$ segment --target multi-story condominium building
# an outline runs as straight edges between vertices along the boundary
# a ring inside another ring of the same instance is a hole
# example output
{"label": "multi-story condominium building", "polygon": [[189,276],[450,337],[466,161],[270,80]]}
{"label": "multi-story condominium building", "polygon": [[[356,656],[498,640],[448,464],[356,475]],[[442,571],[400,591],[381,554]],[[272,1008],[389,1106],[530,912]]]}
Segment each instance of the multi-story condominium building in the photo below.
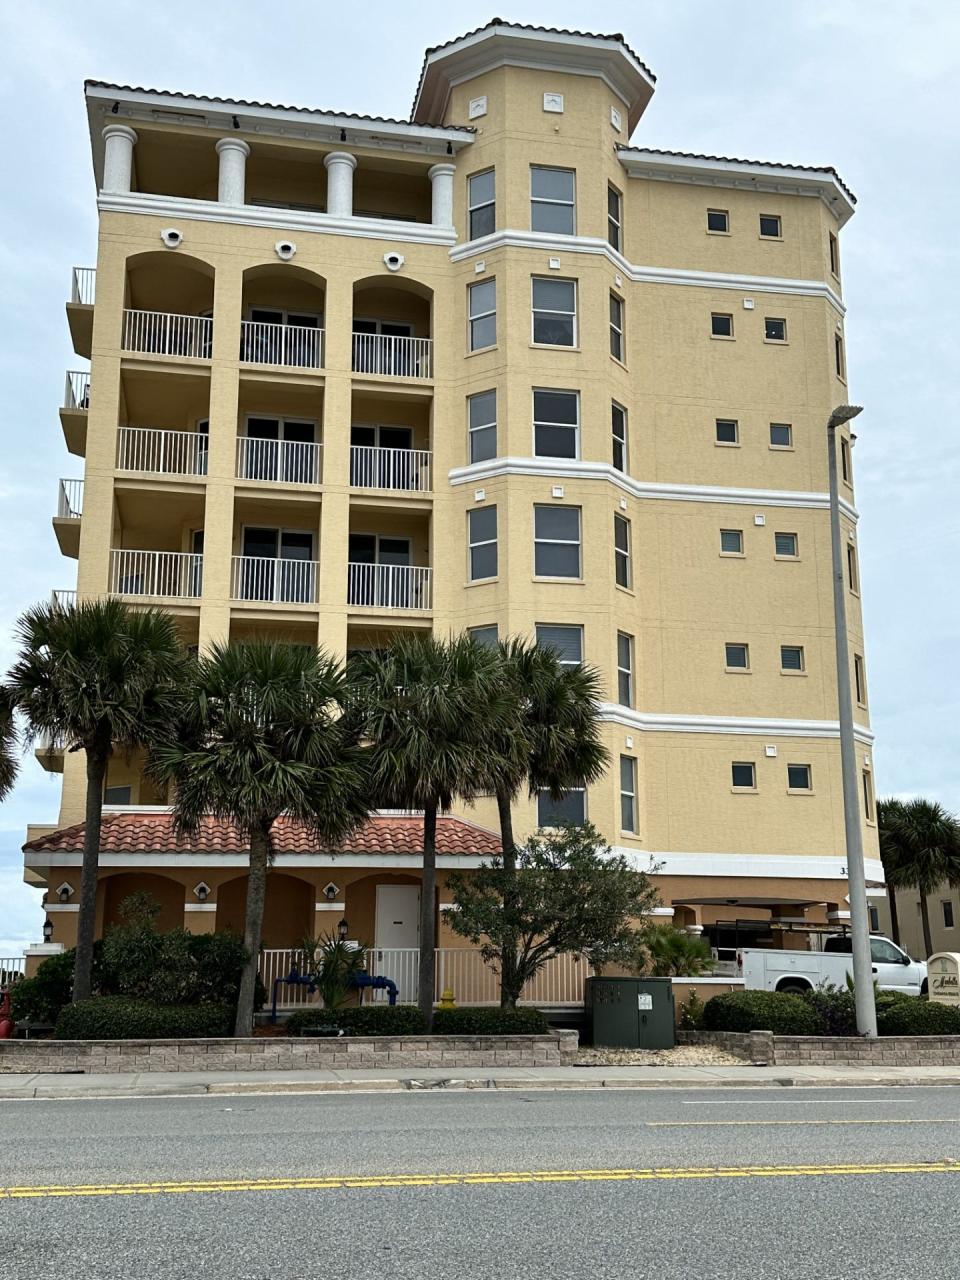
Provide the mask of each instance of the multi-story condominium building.
{"label": "multi-story condominium building", "polygon": [[[337,655],[382,644],[402,630],[536,638],[602,673],[609,774],[556,806],[545,795],[517,805],[517,833],[587,814],[613,846],[655,863],[665,915],[718,941],[778,924],[843,918],[847,910],[832,611],[825,420],[848,397],[839,239],[855,200],[833,169],[671,152],[633,145],[655,78],[623,39],[496,22],[426,52],[409,121],[87,82],[86,95],[100,223],[96,268],[76,269],[67,312],[75,349],[91,369],[70,372],[61,417],[68,450],[83,461],[83,479],[62,481],[55,528],[63,553],[78,560],[77,598],[117,597],[174,611],[186,646],[261,636],[320,644]],[[334,859],[294,829],[280,832],[268,896],[265,946],[279,949],[347,914],[351,933],[383,949],[416,947],[418,823],[389,814],[376,819]],[[133,888],[150,888],[167,921],[196,929],[239,926],[245,892],[243,847],[235,833],[211,822],[194,844],[177,841],[165,800],[120,754],[110,763],[102,853],[101,927]],[[83,815],[83,760],[46,754],[47,767],[64,770],[59,826],[32,829],[25,853],[27,879],[46,888],[55,941],[72,942]],[[850,436],[841,433],[842,502],[868,879],[879,883]],[[441,821],[440,869],[471,866],[497,848],[495,806],[484,802]],[[440,946],[455,945],[441,914]]]}

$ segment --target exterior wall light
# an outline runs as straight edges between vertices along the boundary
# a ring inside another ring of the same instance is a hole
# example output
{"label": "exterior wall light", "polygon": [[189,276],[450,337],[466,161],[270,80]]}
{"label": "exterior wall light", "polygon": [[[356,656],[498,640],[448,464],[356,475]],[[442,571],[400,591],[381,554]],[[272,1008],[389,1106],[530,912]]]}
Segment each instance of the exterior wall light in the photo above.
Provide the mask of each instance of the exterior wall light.
{"label": "exterior wall light", "polygon": [[348,921],[343,917],[338,924],[337,929],[338,937],[341,942],[346,940],[349,930]]}
{"label": "exterior wall light", "polygon": [[45,943],[49,943],[51,941],[53,933],[53,925],[50,919],[46,917],[42,930],[43,939]]}

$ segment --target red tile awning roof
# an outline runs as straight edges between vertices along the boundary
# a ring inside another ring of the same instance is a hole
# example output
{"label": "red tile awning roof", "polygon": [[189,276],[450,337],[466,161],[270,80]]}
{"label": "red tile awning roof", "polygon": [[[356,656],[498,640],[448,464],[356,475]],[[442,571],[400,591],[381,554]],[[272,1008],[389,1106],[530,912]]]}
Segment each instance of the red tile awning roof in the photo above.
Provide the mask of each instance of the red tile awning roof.
{"label": "red tile awning roof", "polygon": [[[144,855],[158,853],[247,854],[248,842],[232,823],[212,817],[203,818],[198,833],[187,838],[176,835],[172,813],[105,813],[102,818],[101,853]],[[342,857],[352,854],[419,854],[422,850],[422,819],[418,816],[373,816],[335,849],[321,845],[302,822],[282,816],[273,826],[273,846],[277,854],[314,854],[326,852]],[[439,815],[436,839],[438,855],[491,856],[500,853],[499,835],[462,819]],[[85,823],[49,833],[25,844],[24,852],[74,853],[83,851]]]}

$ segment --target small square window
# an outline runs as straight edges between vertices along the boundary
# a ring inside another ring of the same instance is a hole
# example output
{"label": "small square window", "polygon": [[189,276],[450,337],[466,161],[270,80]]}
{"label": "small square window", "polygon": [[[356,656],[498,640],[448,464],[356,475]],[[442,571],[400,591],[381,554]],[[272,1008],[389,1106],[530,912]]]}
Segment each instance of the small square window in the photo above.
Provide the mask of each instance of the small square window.
{"label": "small square window", "polygon": [[795,558],[798,557],[798,534],[790,532],[775,532],[775,553],[777,557]]}
{"label": "small square window", "polygon": [[721,543],[721,553],[728,555],[743,555],[743,534],[742,530],[727,529],[721,529],[720,533]]}
{"label": "small square window", "polygon": [[733,318],[732,314],[726,313],[711,313],[711,333],[713,337],[733,338]]}
{"label": "small square window", "polygon": [[768,238],[781,238],[781,219],[779,215],[767,215],[761,214],[759,217],[759,232],[761,237]]}
{"label": "small square window", "polygon": [[562,625],[537,623],[535,627],[536,642],[542,648],[553,651],[561,667],[577,667],[583,663],[583,627],[576,625]]}
{"label": "small square window", "polygon": [[788,449],[793,448],[792,425],[783,423],[770,423],[769,427],[770,433],[770,444],[771,448],[777,448]]}
{"label": "small square window", "polygon": [[731,769],[731,779],[733,788],[754,790],[756,786],[755,766],[754,762],[733,762]]}
{"label": "small square window", "polygon": [[715,419],[716,442],[719,444],[732,445],[739,445],[739,425],[737,420]]}
{"label": "small square window", "polygon": [[561,800],[557,801],[552,799],[548,790],[538,791],[538,826],[546,828],[565,823],[580,825],[586,821],[585,792],[583,788],[574,788],[565,792]]}
{"label": "small square window", "polygon": [[787,334],[786,324],[786,320],[782,318],[773,318],[767,317],[765,320],[765,340],[770,341],[785,342]]}
{"label": "small square window", "polygon": [[729,233],[729,214],[727,210],[713,209],[708,209],[707,214],[707,231],[717,233]]}
{"label": "small square window", "polygon": [[496,648],[498,644],[498,624],[489,624],[468,628],[468,634],[473,643],[483,648]]}
{"label": "small square window", "polygon": [[781,658],[781,671],[804,672],[804,650],[802,646],[782,645],[780,650]]}
{"label": "small square window", "polygon": [[725,664],[727,669],[736,670],[749,670],[749,652],[748,645],[740,643],[725,643]]}
{"label": "small square window", "polygon": [[789,791],[808,791],[812,790],[811,769],[810,764],[787,764],[788,786]]}

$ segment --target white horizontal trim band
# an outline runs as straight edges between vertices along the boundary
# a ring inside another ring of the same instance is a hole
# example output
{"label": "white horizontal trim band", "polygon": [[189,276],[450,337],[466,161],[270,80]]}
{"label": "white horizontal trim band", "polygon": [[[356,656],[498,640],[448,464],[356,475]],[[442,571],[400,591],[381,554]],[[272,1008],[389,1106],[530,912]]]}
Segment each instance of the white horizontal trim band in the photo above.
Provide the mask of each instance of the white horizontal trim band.
{"label": "white horizontal trim band", "polygon": [[635,283],[678,285],[735,290],[746,294],[757,293],[819,297],[829,302],[842,317],[846,306],[826,281],[748,275],[646,266],[631,263],[606,241],[598,237],[570,236],[530,231],[508,229],[458,245],[450,251],[450,259],[455,262],[484,255],[500,248],[516,248],[540,250],[554,254],[564,252],[604,256],[611,266]]}
{"label": "white horizontal trim band", "polygon": [[[658,865],[657,876],[714,877],[745,879],[763,878],[784,879],[817,879],[847,882],[847,860],[841,856],[756,854],[707,852],[647,852],[616,845],[612,852],[623,855],[638,870],[648,871],[651,861]],[[882,883],[884,879],[882,863],[877,859],[865,859],[866,879]]]}
{"label": "white horizontal trim band", "polygon": [[217,906],[215,902],[207,902],[201,903],[185,903],[184,908],[185,912],[216,912]]}
{"label": "white horizontal trim band", "polygon": [[315,911],[336,911],[341,912],[345,910],[345,903],[338,901],[329,901],[325,900],[315,902]]}
{"label": "white horizontal trim band", "polygon": [[[668,714],[638,711],[618,704],[602,703],[600,707],[600,717],[603,721],[620,724],[632,730],[644,732],[699,733],[714,734],[747,735],[769,737],[839,738],[839,721]],[[858,741],[870,746],[876,740],[873,731],[865,726],[855,724],[855,735]]]}
{"label": "white horizontal trim band", "polygon": [[745,979],[737,977],[709,976],[687,977],[671,976],[671,984],[676,985],[724,985],[741,987],[745,986]]}
{"label": "white horizontal trim band", "polygon": [[[821,492],[753,489],[640,481],[623,473],[608,463],[578,460],[507,457],[493,459],[449,470],[448,478],[451,485],[474,484],[505,476],[519,475],[568,479],[605,480],[634,498],[670,501],[703,502],[737,505],[829,510],[829,493]],[[840,507],[843,514],[854,523],[860,518],[856,508],[841,498]]]}
{"label": "white horizontal trim band", "polygon": [[78,913],[80,909],[80,904],[54,902],[46,904],[43,908],[44,912]]}
{"label": "white horizontal trim band", "polygon": [[231,206],[217,202],[143,193],[98,193],[99,212],[128,213],[222,223],[258,226],[289,231],[315,232],[396,242],[408,242],[446,246],[454,244],[457,237],[453,229],[386,219],[355,217],[345,218],[299,210],[286,210],[253,205]]}

